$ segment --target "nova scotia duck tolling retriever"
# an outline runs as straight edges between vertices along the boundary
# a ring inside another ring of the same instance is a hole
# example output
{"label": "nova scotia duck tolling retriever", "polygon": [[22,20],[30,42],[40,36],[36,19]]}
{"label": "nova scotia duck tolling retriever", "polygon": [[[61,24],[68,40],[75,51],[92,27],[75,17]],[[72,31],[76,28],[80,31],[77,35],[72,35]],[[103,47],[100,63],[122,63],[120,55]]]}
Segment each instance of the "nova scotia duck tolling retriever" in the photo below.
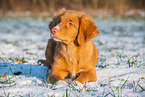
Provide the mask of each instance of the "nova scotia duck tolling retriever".
{"label": "nova scotia duck tolling retriever", "polygon": [[49,24],[49,28],[51,32],[51,39],[49,39],[46,49],[45,54],[46,60],[40,60],[41,64],[42,63],[50,69],[51,69],[51,73],[49,75],[49,80],[51,84],[55,83],[60,80],[66,82],[69,77],[73,83],[75,80],[75,82],[83,84],[86,82],[91,81],[96,81],[97,79],[95,68],[97,61],[99,53],[98,49],[97,49],[92,40],[93,38],[99,34],[99,33],[98,29],[93,20],[91,17],[81,12],[71,11],[73,10],[67,10],[63,8],[58,13]]}

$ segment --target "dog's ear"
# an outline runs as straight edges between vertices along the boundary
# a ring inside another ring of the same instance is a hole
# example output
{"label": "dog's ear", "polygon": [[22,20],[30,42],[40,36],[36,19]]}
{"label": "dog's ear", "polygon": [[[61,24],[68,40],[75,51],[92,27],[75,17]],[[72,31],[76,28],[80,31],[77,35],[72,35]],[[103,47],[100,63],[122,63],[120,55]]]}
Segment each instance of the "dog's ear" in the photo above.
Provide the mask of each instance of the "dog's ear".
{"label": "dog's ear", "polygon": [[64,14],[67,10],[64,8],[63,8],[59,10],[58,14],[54,17],[52,21],[50,22],[49,27],[50,30],[57,25],[57,21],[60,16]]}
{"label": "dog's ear", "polygon": [[98,30],[97,26],[96,26],[91,17],[90,17],[86,15],[82,15],[79,19],[79,22],[80,26],[79,27],[77,39],[78,45],[82,45],[83,44],[91,39],[92,39],[100,33]]}
{"label": "dog's ear", "polygon": [[63,9],[60,9],[57,15],[58,16],[59,16],[68,10],[64,9],[66,8],[61,8]]}

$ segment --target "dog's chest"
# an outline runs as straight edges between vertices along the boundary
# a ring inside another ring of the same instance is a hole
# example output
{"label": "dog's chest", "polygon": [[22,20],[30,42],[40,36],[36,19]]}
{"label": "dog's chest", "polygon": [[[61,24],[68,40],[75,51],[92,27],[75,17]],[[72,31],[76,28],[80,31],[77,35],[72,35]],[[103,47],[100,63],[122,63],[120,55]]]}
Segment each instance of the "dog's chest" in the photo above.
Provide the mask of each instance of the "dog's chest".
{"label": "dog's chest", "polygon": [[68,71],[73,75],[71,76],[75,76],[75,75],[77,71],[77,67],[78,69],[77,64],[77,53],[78,53],[76,48],[75,48],[71,46],[62,46],[62,50],[61,53],[64,58],[66,63],[66,67]]}
{"label": "dog's chest", "polygon": [[60,52],[65,59],[65,60],[70,62],[74,64],[76,64],[77,57],[76,53],[77,55],[77,49],[75,47],[71,46],[61,45],[62,50],[61,48]]}
{"label": "dog's chest", "polygon": [[74,53],[72,52],[74,51],[70,51],[66,53],[67,55],[68,64],[66,64],[70,66],[68,67],[71,67],[69,71],[71,72],[72,76],[75,76],[76,74],[77,64],[77,60]]}
{"label": "dog's chest", "polygon": [[68,66],[69,65],[70,65],[74,68],[77,64],[76,52],[73,50],[66,50],[68,51],[64,52],[64,56]]}

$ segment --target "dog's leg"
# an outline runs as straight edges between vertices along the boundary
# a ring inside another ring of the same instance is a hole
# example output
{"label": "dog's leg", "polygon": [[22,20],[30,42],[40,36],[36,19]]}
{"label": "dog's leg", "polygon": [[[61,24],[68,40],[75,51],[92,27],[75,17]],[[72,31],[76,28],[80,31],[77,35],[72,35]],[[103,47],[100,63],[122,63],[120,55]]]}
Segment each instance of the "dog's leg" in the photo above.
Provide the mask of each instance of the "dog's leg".
{"label": "dog's leg", "polygon": [[97,79],[96,73],[95,69],[91,69],[86,72],[84,71],[79,73],[81,74],[74,80],[80,82],[83,84],[86,82],[91,81],[96,81]]}
{"label": "dog's leg", "polygon": [[56,45],[56,41],[52,40],[54,39],[49,39],[46,49],[45,54],[46,60],[50,63],[48,64],[52,65],[54,61],[54,56]]}
{"label": "dog's leg", "polygon": [[59,80],[64,80],[67,75],[68,75],[68,71],[62,69],[56,68],[54,69],[56,70],[52,69],[52,71],[49,76],[49,79],[50,83],[54,84],[55,83]]}

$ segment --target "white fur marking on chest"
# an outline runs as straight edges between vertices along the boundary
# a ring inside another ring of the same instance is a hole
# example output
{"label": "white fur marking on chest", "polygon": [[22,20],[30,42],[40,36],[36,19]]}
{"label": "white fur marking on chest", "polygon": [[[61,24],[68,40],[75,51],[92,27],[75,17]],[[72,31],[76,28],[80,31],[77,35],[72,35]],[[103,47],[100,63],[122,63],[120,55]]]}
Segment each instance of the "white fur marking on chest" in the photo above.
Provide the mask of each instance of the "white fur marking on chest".
{"label": "white fur marking on chest", "polygon": [[73,53],[70,49],[68,52],[67,50],[67,54],[70,62],[73,62]]}
{"label": "white fur marking on chest", "polygon": [[74,77],[76,74],[76,70],[73,68],[72,76]]}

